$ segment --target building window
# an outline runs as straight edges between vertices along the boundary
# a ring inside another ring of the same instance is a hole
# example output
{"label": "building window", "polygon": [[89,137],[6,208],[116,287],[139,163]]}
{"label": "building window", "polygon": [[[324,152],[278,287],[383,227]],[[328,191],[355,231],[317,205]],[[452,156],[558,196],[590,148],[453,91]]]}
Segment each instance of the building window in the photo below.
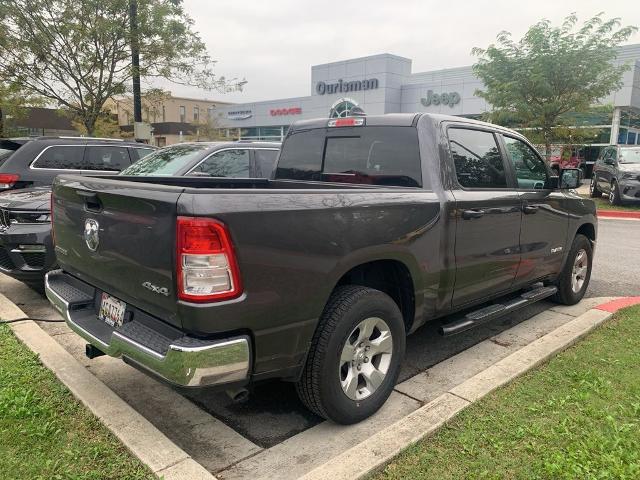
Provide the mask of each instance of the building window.
{"label": "building window", "polygon": [[214,112],[215,108],[214,106],[210,106],[209,108],[208,106],[207,113],[208,119],[209,121],[213,120],[214,116]]}
{"label": "building window", "polygon": [[162,122],[166,122],[166,110],[164,104],[162,107]]}
{"label": "building window", "polygon": [[184,106],[179,106],[179,120],[181,123],[185,123],[186,121],[186,107]]}
{"label": "building window", "polygon": [[194,122],[199,122],[199,108],[198,106],[194,106],[193,109],[193,116]]}

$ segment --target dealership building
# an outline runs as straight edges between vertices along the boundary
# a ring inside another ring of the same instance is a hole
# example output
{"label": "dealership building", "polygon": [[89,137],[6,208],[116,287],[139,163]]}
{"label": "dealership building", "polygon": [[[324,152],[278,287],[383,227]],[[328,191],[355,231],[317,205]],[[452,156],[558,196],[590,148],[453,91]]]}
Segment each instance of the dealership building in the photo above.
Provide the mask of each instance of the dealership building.
{"label": "dealership building", "polygon": [[[218,124],[230,138],[279,140],[283,138],[289,125],[297,120],[324,117],[341,117],[355,113],[376,114],[418,112],[438,113],[475,118],[490,110],[489,104],[476,95],[476,91],[483,88],[482,82],[474,74],[471,66],[416,73],[412,72],[412,60],[392,54],[380,54],[371,56],[312,66],[310,92],[308,96],[220,106],[216,108]],[[619,47],[616,63],[627,63],[630,67],[624,75],[622,87],[606,98],[600,100],[601,104],[615,106],[603,113],[586,116],[576,116],[576,124],[593,130],[593,136],[586,143],[596,146],[613,143],[640,144],[640,44]]]}

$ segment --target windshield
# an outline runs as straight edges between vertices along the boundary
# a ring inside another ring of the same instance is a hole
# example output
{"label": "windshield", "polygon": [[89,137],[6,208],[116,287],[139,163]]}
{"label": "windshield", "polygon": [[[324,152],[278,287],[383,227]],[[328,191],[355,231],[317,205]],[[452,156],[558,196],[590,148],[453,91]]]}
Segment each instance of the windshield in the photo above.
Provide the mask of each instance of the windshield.
{"label": "windshield", "polygon": [[619,159],[618,159],[620,163],[631,164],[640,164],[640,147],[636,148],[624,148],[620,149]]}
{"label": "windshield", "polygon": [[199,157],[202,152],[210,148],[209,144],[177,144],[154,152],[150,154],[123,170],[119,175],[140,176],[169,176],[173,175],[191,162]]}

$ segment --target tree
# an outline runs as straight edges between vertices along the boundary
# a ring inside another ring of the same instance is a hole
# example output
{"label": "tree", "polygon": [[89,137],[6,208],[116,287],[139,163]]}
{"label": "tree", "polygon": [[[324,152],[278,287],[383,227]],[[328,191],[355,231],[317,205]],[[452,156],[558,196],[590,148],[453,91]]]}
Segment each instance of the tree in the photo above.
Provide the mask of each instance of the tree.
{"label": "tree", "polygon": [[126,137],[128,138],[132,136],[132,134],[128,134],[128,135],[121,131],[118,121],[112,115],[102,112],[95,121],[93,133],[89,134],[84,124],[80,121],[74,119],[72,122],[73,127],[83,136],[88,136],[88,135],[105,138],[122,138]]}
{"label": "tree", "polygon": [[[1,0],[0,1],[0,31],[4,32],[0,40],[0,80],[21,86],[27,93],[41,96],[72,112],[89,134],[93,134],[97,120],[103,113],[105,100],[126,92],[132,80],[131,41],[129,25],[129,0]],[[147,79],[161,77],[180,84],[194,86],[209,90],[227,91],[240,89],[245,82],[215,76],[213,70],[214,64],[198,34],[193,31],[193,21],[185,13],[179,0],[138,0],[137,21],[138,44],[140,52],[140,75]]]}
{"label": "tree", "polygon": [[12,123],[22,118],[27,112],[26,107],[33,107],[43,105],[42,99],[34,96],[28,96],[23,93],[18,86],[9,84],[4,84],[0,81],[0,138],[11,135],[13,133],[10,129],[8,120],[12,119]]}
{"label": "tree", "polygon": [[492,120],[498,122],[508,120],[526,127],[538,129],[542,136],[548,158],[554,129],[562,124],[562,116],[570,112],[584,112],[593,104],[621,86],[623,73],[629,66],[612,64],[616,57],[616,47],[630,37],[638,28],[630,26],[620,28],[620,19],[603,20],[601,13],[586,21],[581,27],[577,27],[578,17],[571,13],[560,26],[555,28],[548,20],[543,20],[532,26],[518,42],[512,40],[510,32],[503,31],[497,37],[497,42],[484,49],[474,48],[472,53],[478,57],[478,62],[473,66],[475,74],[484,82],[485,90],[475,92],[492,106]]}

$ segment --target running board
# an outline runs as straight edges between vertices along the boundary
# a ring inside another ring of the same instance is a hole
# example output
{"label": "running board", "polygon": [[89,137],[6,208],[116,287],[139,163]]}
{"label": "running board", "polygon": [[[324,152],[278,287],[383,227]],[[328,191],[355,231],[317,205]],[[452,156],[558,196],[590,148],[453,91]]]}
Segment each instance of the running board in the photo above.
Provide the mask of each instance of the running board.
{"label": "running board", "polygon": [[548,297],[556,293],[558,289],[554,286],[543,286],[524,292],[517,297],[503,304],[493,304],[467,314],[464,317],[441,326],[437,331],[443,336],[449,336],[457,334],[473,328],[484,323],[514,311]]}

